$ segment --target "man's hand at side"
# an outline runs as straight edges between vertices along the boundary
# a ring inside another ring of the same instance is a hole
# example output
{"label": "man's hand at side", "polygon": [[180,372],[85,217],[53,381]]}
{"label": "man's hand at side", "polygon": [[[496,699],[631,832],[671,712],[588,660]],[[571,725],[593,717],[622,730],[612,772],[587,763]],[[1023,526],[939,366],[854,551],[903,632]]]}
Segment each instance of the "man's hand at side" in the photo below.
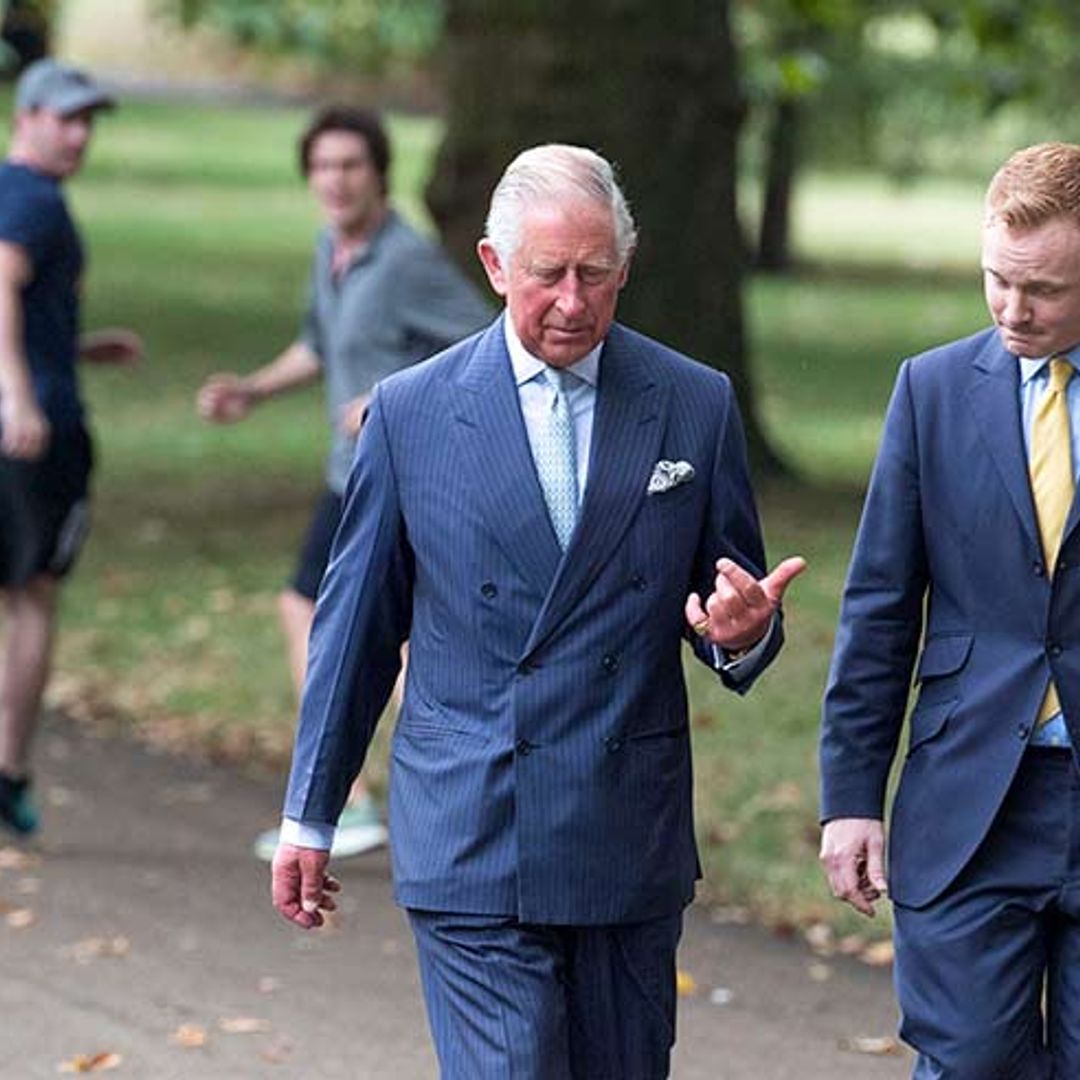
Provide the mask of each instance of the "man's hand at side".
{"label": "man's hand at side", "polygon": [[9,393],[0,396],[0,454],[17,459],[30,461],[40,459],[47,451],[51,433],[49,422],[39,407],[32,393],[28,392],[24,395]]}
{"label": "man's hand at side", "polygon": [[888,891],[884,865],[885,837],[883,824],[879,819],[861,818],[839,818],[828,822],[823,829],[820,859],[834,896],[848,903],[864,915],[871,917],[875,914],[874,903]]}
{"label": "man's hand at side", "polygon": [[321,926],[324,921],[323,913],[336,910],[336,903],[332,894],[341,891],[340,883],[326,872],[329,851],[280,844],[272,863],[272,898],[274,906],[282,916],[304,929],[310,929]]}

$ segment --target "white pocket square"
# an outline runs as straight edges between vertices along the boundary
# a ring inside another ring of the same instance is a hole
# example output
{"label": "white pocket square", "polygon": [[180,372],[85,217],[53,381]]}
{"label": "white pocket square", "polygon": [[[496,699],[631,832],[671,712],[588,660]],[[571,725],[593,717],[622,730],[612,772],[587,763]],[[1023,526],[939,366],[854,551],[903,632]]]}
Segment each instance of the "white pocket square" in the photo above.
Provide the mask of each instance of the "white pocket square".
{"label": "white pocket square", "polygon": [[692,480],[695,474],[693,466],[685,460],[676,461],[659,460],[654,467],[647,486],[647,494],[651,495],[663,493]]}

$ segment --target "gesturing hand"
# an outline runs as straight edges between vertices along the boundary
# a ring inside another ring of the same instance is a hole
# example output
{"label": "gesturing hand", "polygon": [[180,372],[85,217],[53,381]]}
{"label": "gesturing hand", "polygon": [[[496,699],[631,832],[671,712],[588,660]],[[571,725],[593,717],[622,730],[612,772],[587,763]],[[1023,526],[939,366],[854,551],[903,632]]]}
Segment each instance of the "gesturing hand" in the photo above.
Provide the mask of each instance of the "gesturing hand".
{"label": "gesturing hand", "polygon": [[774,613],[780,605],[784,593],[791,581],[806,568],[806,560],[796,555],[784,560],[769,574],[759,580],[728,558],[717,560],[714,588],[703,605],[698,593],[690,593],[684,611],[687,622],[698,635],[727,650],[736,651],[753,645],[764,636]]}
{"label": "gesturing hand", "polygon": [[232,423],[244,419],[252,408],[252,395],[245,380],[241,376],[230,373],[219,373],[210,376],[197,393],[196,408],[200,416],[205,420],[218,423]]}
{"label": "gesturing hand", "polygon": [[336,902],[331,894],[341,891],[340,883],[326,872],[329,855],[327,851],[300,847],[280,843],[272,863],[271,876],[272,898],[274,906],[286,919],[305,929],[321,926],[324,921],[323,913],[336,910]]}

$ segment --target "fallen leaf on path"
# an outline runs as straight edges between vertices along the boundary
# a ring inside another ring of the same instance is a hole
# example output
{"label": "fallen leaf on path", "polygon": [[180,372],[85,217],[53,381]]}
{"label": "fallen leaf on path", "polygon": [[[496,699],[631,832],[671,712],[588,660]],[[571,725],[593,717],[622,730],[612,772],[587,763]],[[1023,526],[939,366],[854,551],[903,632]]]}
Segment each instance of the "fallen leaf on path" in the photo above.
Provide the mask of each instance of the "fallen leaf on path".
{"label": "fallen leaf on path", "polygon": [[888,966],[892,964],[894,959],[894,947],[891,940],[883,940],[867,946],[860,954],[860,959],[865,963],[871,966]]}
{"label": "fallen leaf on path", "polygon": [[725,1006],[729,1004],[733,1001],[735,996],[733,991],[725,987],[716,987],[710,992],[709,997],[710,1004],[718,1006]]}
{"label": "fallen leaf on path", "polygon": [[197,1024],[183,1024],[169,1036],[169,1042],[185,1048],[196,1048],[205,1046],[208,1040],[208,1035],[206,1029]]}
{"label": "fallen leaf on path", "polygon": [[247,1034],[265,1032],[271,1029],[271,1023],[264,1019],[252,1017],[236,1017],[218,1020],[218,1026],[221,1031],[227,1034]]}
{"label": "fallen leaf on path", "polygon": [[262,1060],[270,1064],[283,1064],[289,1059],[293,1052],[293,1046],[291,1042],[285,1039],[279,1039],[272,1042],[261,1050],[259,1055]]}
{"label": "fallen leaf on path", "polygon": [[838,951],[844,955],[856,955],[862,952],[867,946],[867,939],[861,935],[856,934],[852,934],[841,938],[837,944]]}
{"label": "fallen leaf on path", "polygon": [[98,958],[122,958],[127,956],[130,950],[130,940],[121,935],[110,937],[93,937],[84,939],[61,950],[61,954],[79,964],[88,964]]}
{"label": "fallen leaf on path", "polygon": [[807,971],[809,978],[814,982],[823,983],[829,980],[832,976],[832,969],[828,964],[817,962],[809,965]]}
{"label": "fallen leaf on path", "polygon": [[112,1052],[102,1052],[91,1055],[79,1054],[58,1066],[58,1071],[62,1073],[91,1073],[108,1071],[119,1067],[123,1060],[120,1054]]}
{"label": "fallen leaf on path", "polygon": [[40,864],[40,858],[13,847],[0,847],[0,870],[26,871]]}
{"label": "fallen leaf on path", "polygon": [[748,908],[730,905],[722,905],[713,908],[710,914],[711,921],[718,925],[748,925],[751,920],[751,914]]}
{"label": "fallen leaf on path", "polygon": [[835,936],[833,930],[828,924],[820,922],[809,925],[804,931],[804,938],[812,950],[819,955],[829,955],[835,950]]}
{"label": "fallen leaf on path", "polygon": [[17,930],[23,930],[32,927],[36,922],[37,918],[35,913],[32,909],[26,908],[20,908],[9,911],[5,917],[5,922],[9,928]]}
{"label": "fallen leaf on path", "polygon": [[164,789],[159,796],[160,801],[166,805],[187,804],[195,805],[209,803],[214,799],[214,789],[212,784],[203,782],[196,783],[180,784],[171,786]]}
{"label": "fallen leaf on path", "polygon": [[679,969],[676,976],[676,985],[678,996],[683,997],[691,996],[696,993],[698,988],[697,983],[693,976],[687,972]]}
{"label": "fallen leaf on path", "polygon": [[902,1053],[901,1045],[896,1038],[889,1036],[874,1037],[870,1036],[858,1036],[847,1039],[841,1039],[840,1048],[846,1051],[873,1056],[896,1056]]}

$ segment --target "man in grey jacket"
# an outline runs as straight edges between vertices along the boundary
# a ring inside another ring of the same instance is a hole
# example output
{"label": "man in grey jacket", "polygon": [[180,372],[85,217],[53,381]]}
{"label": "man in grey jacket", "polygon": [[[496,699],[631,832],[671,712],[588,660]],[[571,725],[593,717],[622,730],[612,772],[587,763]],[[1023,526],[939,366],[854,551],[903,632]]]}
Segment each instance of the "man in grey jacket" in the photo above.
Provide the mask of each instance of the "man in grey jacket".
{"label": "man in grey jacket", "polygon": [[[198,392],[197,408],[205,420],[228,423],[244,419],[258,403],[324,379],[332,438],[324,491],[316,508],[292,579],[278,600],[296,693],[303,684],[314,604],[340,514],[355,443],[371,391],[379,380],[436,352],[489,322],[491,309],[440,248],[405,223],[388,201],[389,140],[378,117],[369,111],[333,105],[318,112],[299,139],[300,167],[327,223],[318,240],[312,271],[309,305],[298,338],[275,359],[247,375],[213,374]],[[359,779],[339,822],[333,853],[337,857],[360,854],[386,843],[386,832],[369,794]],[[255,854],[269,862],[278,843],[277,829],[259,835]]]}

